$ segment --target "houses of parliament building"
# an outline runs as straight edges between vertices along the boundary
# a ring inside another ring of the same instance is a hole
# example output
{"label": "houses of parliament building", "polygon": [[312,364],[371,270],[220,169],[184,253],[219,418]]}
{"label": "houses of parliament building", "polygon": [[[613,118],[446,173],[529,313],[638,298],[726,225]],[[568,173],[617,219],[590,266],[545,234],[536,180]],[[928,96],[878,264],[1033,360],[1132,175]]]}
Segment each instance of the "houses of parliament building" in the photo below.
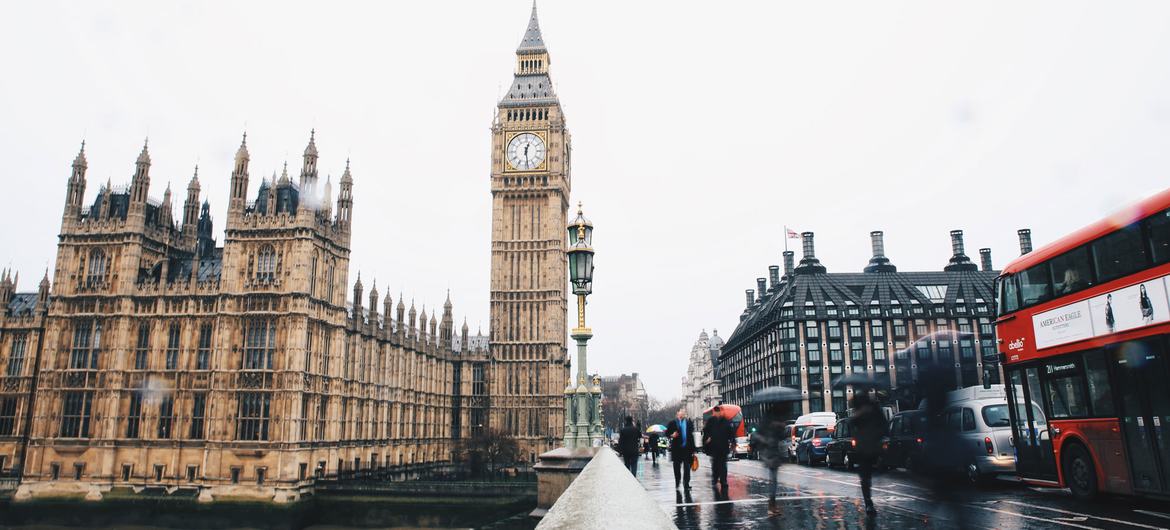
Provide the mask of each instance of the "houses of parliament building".
{"label": "houses of parliament building", "polygon": [[311,133],[296,178],[286,170],[249,191],[252,178],[246,134],[235,154],[222,242],[217,242],[209,204],[201,201],[201,176],[192,175],[178,211],[169,186],[159,200],[151,199],[151,156],[143,144],[128,186],[103,185],[87,200],[87,162],[84,143],[69,171],[54,270],[41,279],[36,292],[17,292],[18,276],[9,270],[0,275],[0,473],[20,476],[16,499],[70,493],[97,500],[113,488],[187,490],[202,501],[241,497],[289,503],[311,492],[318,477],[409,476],[453,466],[463,442],[482,429],[499,429],[518,439],[524,461],[560,443],[564,421],[562,391],[567,374],[565,232],[569,187],[569,137],[548,74],[548,59],[534,9],[517,56],[514,86],[500,102],[492,131],[491,191],[493,202],[490,340],[456,328],[450,297],[439,311],[417,310],[413,303],[348,278],[355,182],[347,160],[339,182],[321,181],[315,135]]}

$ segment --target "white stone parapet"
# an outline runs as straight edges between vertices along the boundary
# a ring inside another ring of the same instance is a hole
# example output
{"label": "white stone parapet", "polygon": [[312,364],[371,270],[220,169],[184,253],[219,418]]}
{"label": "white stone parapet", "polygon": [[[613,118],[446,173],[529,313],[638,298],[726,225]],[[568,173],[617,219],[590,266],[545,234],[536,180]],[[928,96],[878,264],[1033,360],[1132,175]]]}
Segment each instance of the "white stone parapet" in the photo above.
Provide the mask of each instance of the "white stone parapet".
{"label": "white stone parapet", "polygon": [[618,458],[617,454],[607,447],[602,447],[541,520],[536,529],[608,530],[618,528],[634,528],[648,530],[677,528],[670,518]]}

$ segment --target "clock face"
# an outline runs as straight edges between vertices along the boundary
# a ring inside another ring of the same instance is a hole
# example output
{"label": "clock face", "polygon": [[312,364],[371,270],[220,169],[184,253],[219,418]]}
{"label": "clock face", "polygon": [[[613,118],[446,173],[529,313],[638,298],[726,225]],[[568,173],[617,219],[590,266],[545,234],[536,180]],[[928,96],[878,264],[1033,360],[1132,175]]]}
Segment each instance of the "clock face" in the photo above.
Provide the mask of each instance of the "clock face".
{"label": "clock face", "polygon": [[546,154],[544,141],[538,136],[531,133],[522,133],[512,138],[507,147],[507,159],[511,167],[518,170],[531,170],[537,168],[543,163]]}

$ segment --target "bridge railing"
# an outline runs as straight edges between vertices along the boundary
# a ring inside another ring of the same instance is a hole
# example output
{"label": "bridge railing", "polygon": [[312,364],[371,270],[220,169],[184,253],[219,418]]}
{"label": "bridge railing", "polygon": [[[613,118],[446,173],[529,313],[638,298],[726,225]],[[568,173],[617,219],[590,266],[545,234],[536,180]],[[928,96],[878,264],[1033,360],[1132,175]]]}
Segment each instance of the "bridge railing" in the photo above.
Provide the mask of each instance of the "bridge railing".
{"label": "bridge railing", "polygon": [[548,511],[537,526],[537,530],[564,529],[593,529],[634,528],[651,530],[676,528],[671,519],[623,464],[615,452],[608,448],[601,448]]}

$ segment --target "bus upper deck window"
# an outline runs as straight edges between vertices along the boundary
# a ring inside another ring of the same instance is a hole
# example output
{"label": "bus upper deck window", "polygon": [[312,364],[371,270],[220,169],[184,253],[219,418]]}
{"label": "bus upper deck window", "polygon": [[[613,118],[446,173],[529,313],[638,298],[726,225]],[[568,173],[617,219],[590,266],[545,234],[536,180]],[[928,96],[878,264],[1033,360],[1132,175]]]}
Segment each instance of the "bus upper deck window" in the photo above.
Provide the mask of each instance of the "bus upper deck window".
{"label": "bus upper deck window", "polygon": [[1028,306],[1049,300],[1052,296],[1052,288],[1051,277],[1048,264],[1043,263],[1025,270],[1016,276],[1019,282],[1019,289],[1023,306]]}
{"label": "bus upper deck window", "polygon": [[1133,224],[1103,237],[1092,243],[1093,252],[1098,274],[1098,281],[1105,282],[1135,272],[1147,266],[1148,260],[1140,228],[1137,224]]}
{"label": "bus upper deck window", "polygon": [[1092,285],[1092,273],[1090,269],[1090,260],[1087,246],[1083,246],[1065,253],[1050,260],[1053,275],[1052,279],[1055,287],[1055,294],[1062,295],[1073,293]]}
{"label": "bus upper deck window", "polygon": [[1164,263],[1170,260],[1170,210],[1166,210],[1153,215],[1144,221],[1146,225],[1154,262],[1159,263]]}

